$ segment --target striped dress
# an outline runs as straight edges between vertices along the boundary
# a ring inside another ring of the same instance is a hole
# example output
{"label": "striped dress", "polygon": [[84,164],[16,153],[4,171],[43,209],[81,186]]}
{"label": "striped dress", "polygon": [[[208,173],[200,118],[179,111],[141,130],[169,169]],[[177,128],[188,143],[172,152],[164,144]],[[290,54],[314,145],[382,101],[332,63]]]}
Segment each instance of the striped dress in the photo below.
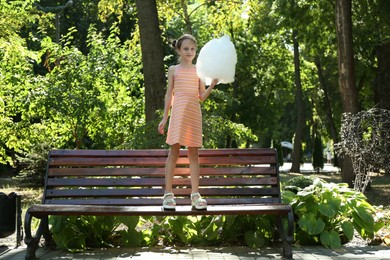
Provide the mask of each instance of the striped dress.
{"label": "striped dress", "polygon": [[199,79],[196,72],[196,67],[188,68],[181,68],[180,66],[176,66],[173,79],[174,79],[173,95],[173,99],[169,124],[166,143],[170,145],[179,143],[181,146],[196,147],[202,147],[202,116],[199,101]]}

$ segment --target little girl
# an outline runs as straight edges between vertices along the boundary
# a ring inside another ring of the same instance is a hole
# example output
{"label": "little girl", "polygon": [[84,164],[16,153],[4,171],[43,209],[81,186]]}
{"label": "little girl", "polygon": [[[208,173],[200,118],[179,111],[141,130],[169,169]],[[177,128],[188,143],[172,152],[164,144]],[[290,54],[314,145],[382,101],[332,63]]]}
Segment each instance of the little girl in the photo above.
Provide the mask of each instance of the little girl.
{"label": "little girl", "polygon": [[198,191],[199,181],[199,173],[198,150],[202,145],[202,116],[199,101],[203,101],[207,99],[211,91],[218,82],[215,78],[206,90],[204,82],[197,77],[196,67],[192,62],[196,54],[196,40],[192,35],[184,34],[178,40],[173,43],[173,45],[180,57],[180,64],[172,66],[168,69],[168,84],[165,99],[164,113],[163,118],[158,127],[159,134],[164,134],[165,126],[168,120],[169,112],[171,110],[169,125],[167,136],[166,143],[170,145],[170,149],[165,168],[165,193],[163,199],[163,205],[164,209],[175,209],[176,204],[172,187],[174,172],[179,155],[180,146],[188,146],[188,156],[190,164],[191,186],[192,190],[191,195],[192,206],[198,209],[203,209],[207,208],[207,202],[201,196]]}

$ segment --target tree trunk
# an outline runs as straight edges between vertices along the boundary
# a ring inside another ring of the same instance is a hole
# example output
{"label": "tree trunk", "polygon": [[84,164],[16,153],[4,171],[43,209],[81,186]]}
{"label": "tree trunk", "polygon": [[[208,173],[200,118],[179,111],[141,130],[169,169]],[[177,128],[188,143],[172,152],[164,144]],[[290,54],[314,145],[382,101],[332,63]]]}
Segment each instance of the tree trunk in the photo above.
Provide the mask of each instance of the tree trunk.
{"label": "tree trunk", "polygon": [[295,135],[294,139],[294,143],[292,155],[292,163],[291,172],[300,172],[301,157],[302,149],[302,140],[304,124],[305,122],[304,117],[304,113],[303,94],[301,81],[300,70],[299,44],[297,37],[297,33],[294,29],[293,34],[294,56],[295,82],[296,88],[296,95],[297,117],[297,123]]}
{"label": "tree trunk", "polygon": [[191,34],[192,36],[193,32],[192,25],[189,14],[188,13],[188,1],[182,0],[181,1],[181,5],[183,10],[185,25],[186,25],[187,33]]}
{"label": "tree trunk", "polygon": [[376,48],[376,53],[378,61],[378,72],[375,87],[375,102],[379,108],[390,110],[390,40],[389,39]]}
{"label": "tree trunk", "polygon": [[[353,50],[352,29],[352,11],[351,0],[336,0],[336,24],[337,36],[338,54],[339,88],[344,112],[349,112],[353,114],[357,113],[359,111],[358,100],[358,93],[356,85]],[[351,158],[346,155],[342,161],[341,168],[342,181],[348,183],[351,187],[354,179],[352,163]]]}
{"label": "tree trunk", "polygon": [[330,135],[334,143],[337,143],[339,139],[338,136],[337,129],[333,118],[333,114],[331,104],[329,97],[329,92],[328,85],[326,84],[323,72],[321,60],[318,56],[315,61],[315,64],[317,68],[317,71],[319,79],[320,86],[324,93],[324,99],[323,99],[326,116],[327,121],[329,126]]}
{"label": "tree trunk", "polygon": [[137,13],[141,44],[145,90],[145,106],[146,122],[153,121],[156,117],[156,110],[164,108],[164,100],[166,81],[164,65],[163,61],[164,57],[163,47],[161,33],[159,26],[158,16],[156,4],[156,0],[136,0]]}

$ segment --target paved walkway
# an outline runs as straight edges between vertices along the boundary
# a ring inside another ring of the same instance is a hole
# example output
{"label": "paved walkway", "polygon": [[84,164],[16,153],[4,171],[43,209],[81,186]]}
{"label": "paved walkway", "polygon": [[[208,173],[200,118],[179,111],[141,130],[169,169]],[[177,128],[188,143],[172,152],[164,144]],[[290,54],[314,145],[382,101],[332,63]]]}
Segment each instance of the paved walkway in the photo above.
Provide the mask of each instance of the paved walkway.
{"label": "paved walkway", "polygon": [[[71,253],[59,250],[47,250],[40,248],[37,251],[37,256],[40,260],[49,259],[113,259],[125,259],[150,260],[171,259],[222,260],[243,260],[276,259],[282,259],[280,248],[270,248],[254,249],[243,247],[203,247],[201,248],[122,248],[100,249],[89,250],[79,253]],[[390,260],[390,247],[382,246],[350,246],[335,250],[327,249],[320,246],[311,247],[297,247],[293,248],[293,255],[294,259],[316,260],[337,259],[347,260],[348,259],[386,259]],[[15,260],[23,260],[26,252],[25,246],[20,248],[7,250],[0,254],[0,259]]]}
{"label": "paved walkway", "polygon": [[[324,166],[321,170],[320,168],[320,173],[339,173],[340,171],[341,170],[337,167],[335,167],[331,164],[324,163]],[[311,163],[303,163],[305,164],[300,165],[300,172],[304,174],[305,173],[315,173],[316,171],[313,167]],[[279,168],[280,172],[285,173],[289,172],[291,168],[292,164],[291,162],[284,162],[283,166],[280,166]]]}

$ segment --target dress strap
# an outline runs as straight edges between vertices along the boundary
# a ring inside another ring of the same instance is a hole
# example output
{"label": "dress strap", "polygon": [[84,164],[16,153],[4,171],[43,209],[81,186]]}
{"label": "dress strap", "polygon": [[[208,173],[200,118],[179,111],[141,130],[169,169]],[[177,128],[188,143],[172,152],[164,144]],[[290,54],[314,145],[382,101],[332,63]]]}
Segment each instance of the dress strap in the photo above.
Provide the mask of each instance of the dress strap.
{"label": "dress strap", "polygon": [[179,65],[175,65],[174,68],[174,76],[173,74],[174,78],[177,76],[177,75],[180,68],[180,66]]}

